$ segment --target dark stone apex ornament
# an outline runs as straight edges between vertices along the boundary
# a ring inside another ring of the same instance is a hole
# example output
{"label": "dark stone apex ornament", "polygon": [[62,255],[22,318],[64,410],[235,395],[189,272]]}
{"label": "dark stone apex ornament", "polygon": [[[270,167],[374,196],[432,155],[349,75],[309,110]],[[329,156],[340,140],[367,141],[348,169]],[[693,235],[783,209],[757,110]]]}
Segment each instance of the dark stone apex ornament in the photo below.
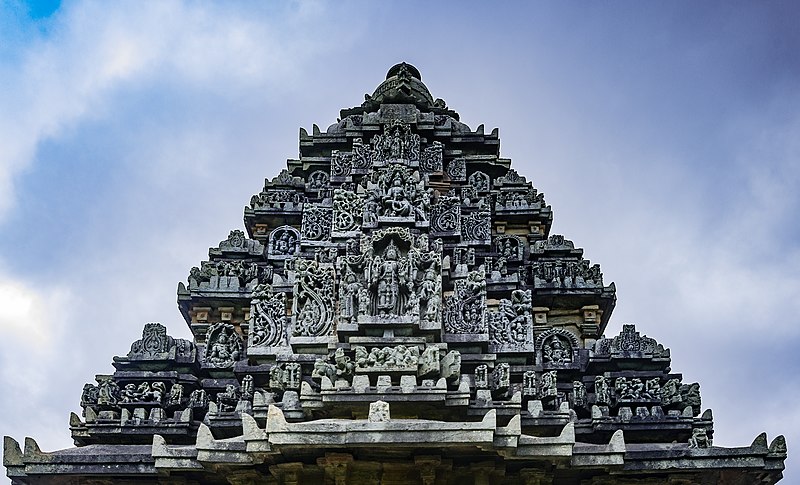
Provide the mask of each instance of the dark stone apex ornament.
{"label": "dark stone apex ornament", "polygon": [[73,413],[69,423],[77,448],[45,453],[29,438],[23,447],[6,437],[3,462],[14,484],[146,481],[150,482],[309,484],[323,483],[534,484],[774,483],[780,479],[787,446],[780,435],[769,444],[762,434],[747,448],[714,447],[712,411],[701,412],[700,386],[671,371],[670,351],[629,324],[614,338],[603,335],[616,301],[614,283],[606,285],[599,265],[590,263],[568,238],[550,233],[553,215],[543,196],[499,154],[498,130],[470,129],[442,100],[433,98],[415,67],[402,62],[390,68],[385,81],[358,107],[341,111],[341,118],[326,130],[300,131],[300,156],[266,184],[244,209],[245,230],[233,230],[178,286],[178,306],[194,337],[193,341],[171,338],[163,325],[149,322],[126,356],[114,358],[115,372],[83,387],[82,418]]}

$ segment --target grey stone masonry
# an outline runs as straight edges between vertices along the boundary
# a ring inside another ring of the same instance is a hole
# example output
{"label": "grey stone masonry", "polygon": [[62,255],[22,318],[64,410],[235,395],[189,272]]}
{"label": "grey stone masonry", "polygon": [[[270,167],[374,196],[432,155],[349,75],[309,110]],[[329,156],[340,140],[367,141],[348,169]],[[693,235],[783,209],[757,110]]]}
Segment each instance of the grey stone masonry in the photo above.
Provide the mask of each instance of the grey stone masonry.
{"label": "grey stone masonry", "polygon": [[553,214],[542,193],[500,156],[498,130],[472,129],[441,99],[432,97],[416,67],[400,62],[362,105],[341,111],[338,121],[326,129],[300,130],[300,154],[253,196],[244,210],[244,229],[234,229],[177,285],[178,306],[194,337],[191,341],[171,337],[160,323],[147,323],[127,355],[113,358],[114,372],[85,385],[81,399],[82,415],[69,418],[76,448],[46,453],[29,437],[23,445],[6,436],[3,459],[12,483],[148,483],[381,484],[602,484],[776,483],[781,477],[787,447],[782,435],[768,442],[764,434],[742,448],[715,447],[712,413],[702,408],[700,386],[671,371],[670,350],[626,324],[619,335],[603,335],[616,302],[615,287],[569,238],[551,232]]}

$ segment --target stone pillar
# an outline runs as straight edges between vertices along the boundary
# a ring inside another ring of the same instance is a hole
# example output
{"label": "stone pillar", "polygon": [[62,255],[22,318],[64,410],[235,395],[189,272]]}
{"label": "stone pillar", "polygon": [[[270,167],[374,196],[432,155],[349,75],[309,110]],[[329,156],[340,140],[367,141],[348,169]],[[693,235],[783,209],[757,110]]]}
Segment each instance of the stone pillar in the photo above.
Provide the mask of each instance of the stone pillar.
{"label": "stone pillar", "polygon": [[494,462],[484,462],[480,463],[473,463],[470,467],[474,476],[474,485],[491,485],[490,475],[495,471],[495,466]]}
{"label": "stone pillar", "polygon": [[382,467],[383,469],[380,485],[406,485],[412,482],[409,478],[410,465],[397,463],[384,463]]}
{"label": "stone pillar", "polygon": [[276,483],[272,477],[266,477],[261,473],[252,469],[244,469],[238,470],[225,471],[224,476],[231,485],[244,485],[248,484],[267,485]]}
{"label": "stone pillar", "polygon": [[382,465],[377,462],[372,462],[356,461],[350,468],[350,479],[352,484],[357,485],[381,485]]}
{"label": "stone pillar", "polygon": [[520,484],[521,483],[525,485],[548,485],[552,484],[552,477],[548,475],[545,471],[536,469],[523,469],[519,472],[521,480]]}
{"label": "stone pillar", "polygon": [[441,464],[441,458],[438,456],[415,456],[414,461],[420,475],[422,485],[434,485],[436,479],[437,469]]}
{"label": "stone pillar", "polygon": [[336,485],[347,485],[348,481],[348,473],[353,461],[353,456],[349,454],[335,453],[326,453],[325,457],[317,459],[317,464],[325,471],[326,481],[330,481]]}
{"label": "stone pillar", "polygon": [[302,485],[302,474],[304,466],[303,463],[296,462],[294,463],[285,463],[272,466],[269,469],[272,474],[278,481],[282,485]]}

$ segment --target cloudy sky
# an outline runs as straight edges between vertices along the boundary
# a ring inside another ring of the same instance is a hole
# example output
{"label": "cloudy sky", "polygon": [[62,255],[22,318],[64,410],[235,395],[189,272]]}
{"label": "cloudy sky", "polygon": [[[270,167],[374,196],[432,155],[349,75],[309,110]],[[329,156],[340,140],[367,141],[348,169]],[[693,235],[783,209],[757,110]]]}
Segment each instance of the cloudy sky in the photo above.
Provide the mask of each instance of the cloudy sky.
{"label": "cloudy sky", "polygon": [[714,409],[716,445],[747,446],[758,433],[786,434],[790,453],[786,483],[800,482],[800,464],[792,450],[800,449],[800,194],[800,6],[795,2],[599,2],[505,3],[489,8],[485,2],[210,3],[196,2],[46,2],[32,6],[11,0],[0,0],[0,390],[0,434],[35,437],[45,451],[69,446],[68,414],[79,409],[80,388],[97,373],[111,373],[111,357],[125,354],[147,321],[161,321],[176,338],[190,335],[176,308],[176,285],[231,229],[242,227],[242,207],[298,150],[298,128],[335,123],[339,108],[355,106],[382,81],[389,67],[402,59],[416,65],[434,96],[444,98],[470,126],[500,127],[501,152],[546,195],[555,212],[554,231],[574,240],[617,286],[619,301],[606,334],[615,335],[626,322],[672,349],[673,370],[702,385],[703,407]]}

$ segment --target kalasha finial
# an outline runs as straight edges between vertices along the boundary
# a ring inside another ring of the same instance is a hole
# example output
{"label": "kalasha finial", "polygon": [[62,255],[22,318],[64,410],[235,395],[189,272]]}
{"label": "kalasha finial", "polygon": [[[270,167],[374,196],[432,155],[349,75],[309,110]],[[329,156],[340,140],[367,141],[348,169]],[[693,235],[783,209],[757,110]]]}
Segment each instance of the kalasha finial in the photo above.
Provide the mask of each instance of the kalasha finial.
{"label": "kalasha finial", "polygon": [[402,76],[406,74],[421,81],[421,75],[418,69],[412,65],[405,62],[401,62],[391,67],[387,73],[386,79],[395,76]]}

